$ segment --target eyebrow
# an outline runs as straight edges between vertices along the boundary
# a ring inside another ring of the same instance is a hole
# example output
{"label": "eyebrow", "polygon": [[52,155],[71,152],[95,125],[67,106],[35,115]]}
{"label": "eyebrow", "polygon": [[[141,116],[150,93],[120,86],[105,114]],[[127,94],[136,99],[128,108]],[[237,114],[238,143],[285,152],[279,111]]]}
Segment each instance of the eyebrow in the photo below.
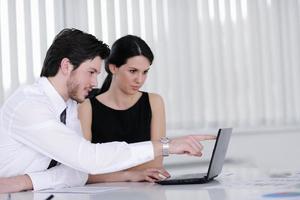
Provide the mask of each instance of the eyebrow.
{"label": "eyebrow", "polygon": [[96,69],[92,67],[90,67],[90,71],[91,69],[92,71],[98,73],[96,74],[100,74],[101,73],[100,69],[99,71]]}
{"label": "eyebrow", "polygon": [[[138,70],[140,69],[133,67],[129,67],[129,69],[133,69]],[[143,71],[146,71],[150,69],[150,67],[148,67],[148,68]]]}

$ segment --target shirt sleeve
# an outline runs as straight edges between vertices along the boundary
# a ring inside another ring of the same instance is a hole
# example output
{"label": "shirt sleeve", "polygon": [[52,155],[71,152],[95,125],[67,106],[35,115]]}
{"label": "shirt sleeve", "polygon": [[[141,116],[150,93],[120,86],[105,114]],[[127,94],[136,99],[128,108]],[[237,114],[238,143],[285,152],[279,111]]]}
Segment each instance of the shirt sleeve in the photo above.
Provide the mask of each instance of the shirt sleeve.
{"label": "shirt sleeve", "polygon": [[15,106],[13,112],[10,113],[10,117],[7,121],[6,125],[10,135],[15,139],[42,154],[70,167],[87,173],[94,174],[105,173],[123,170],[143,163],[152,160],[154,157],[153,146],[151,142],[145,142],[132,144],[128,144],[124,142],[117,142],[98,144],[93,144],[85,139],[73,130],[67,127],[56,119],[50,108],[43,105],[43,102],[30,103],[30,101],[24,101]]}
{"label": "shirt sleeve", "polygon": [[33,188],[36,192],[37,190],[52,189],[58,189],[66,187],[83,186],[86,182],[88,178],[88,174],[83,172],[81,172],[66,166],[62,164],[59,165],[54,167],[48,170],[39,172],[28,173],[28,175],[31,179],[33,186]]}

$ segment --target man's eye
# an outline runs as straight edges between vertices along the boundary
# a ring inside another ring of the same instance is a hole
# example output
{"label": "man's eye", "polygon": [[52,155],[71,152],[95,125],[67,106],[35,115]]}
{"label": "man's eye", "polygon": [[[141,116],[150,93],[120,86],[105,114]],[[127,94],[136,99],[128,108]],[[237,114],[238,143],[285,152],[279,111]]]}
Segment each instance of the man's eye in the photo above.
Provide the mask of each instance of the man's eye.
{"label": "man's eye", "polygon": [[130,70],[129,69],[130,73],[133,73],[137,71],[135,70]]}

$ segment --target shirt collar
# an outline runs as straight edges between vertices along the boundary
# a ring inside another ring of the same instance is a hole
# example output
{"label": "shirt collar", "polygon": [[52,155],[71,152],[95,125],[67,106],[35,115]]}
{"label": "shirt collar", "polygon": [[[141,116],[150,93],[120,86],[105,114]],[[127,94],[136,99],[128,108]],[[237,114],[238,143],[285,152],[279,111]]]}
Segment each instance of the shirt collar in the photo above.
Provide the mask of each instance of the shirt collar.
{"label": "shirt collar", "polygon": [[69,99],[66,103],[64,100],[54,87],[46,77],[42,77],[37,80],[37,84],[39,84],[47,97],[49,98],[52,105],[58,117],[60,115],[70,102],[71,100]]}

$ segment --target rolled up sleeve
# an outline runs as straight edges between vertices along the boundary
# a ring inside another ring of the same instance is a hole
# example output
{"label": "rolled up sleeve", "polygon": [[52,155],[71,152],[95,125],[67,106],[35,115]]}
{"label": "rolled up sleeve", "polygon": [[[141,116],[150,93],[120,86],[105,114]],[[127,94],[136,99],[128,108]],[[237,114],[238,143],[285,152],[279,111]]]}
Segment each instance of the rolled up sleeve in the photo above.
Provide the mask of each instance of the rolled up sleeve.
{"label": "rolled up sleeve", "polygon": [[71,168],[61,164],[48,170],[39,172],[28,173],[28,175],[31,179],[33,186],[33,188],[36,192],[37,190],[50,189],[57,189],[67,187],[81,186],[85,185],[86,182],[88,178],[88,174]]}

